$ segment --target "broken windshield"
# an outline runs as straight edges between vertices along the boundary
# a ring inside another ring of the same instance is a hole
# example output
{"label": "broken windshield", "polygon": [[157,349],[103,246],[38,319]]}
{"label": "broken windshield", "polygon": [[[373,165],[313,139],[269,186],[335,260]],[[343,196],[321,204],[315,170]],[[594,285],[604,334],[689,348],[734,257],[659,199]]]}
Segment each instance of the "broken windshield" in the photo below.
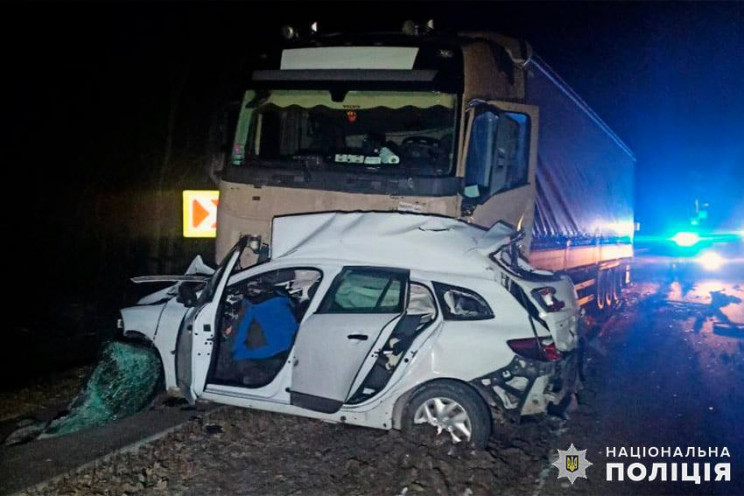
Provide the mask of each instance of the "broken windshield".
{"label": "broken windshield", "polygon": [[311,167],[315,169],[343,171],[362,170],[366,172],[397,173],[425,176],[441,176],[451,173],[454,154],[456,111],[456,96],[437,92],[352,91],[334,92],[323,90],[275,90],[258,94],[253,91],[246,92],[231,159],[233,165],[241,166],[258,163],[263,166],[276,167]]}

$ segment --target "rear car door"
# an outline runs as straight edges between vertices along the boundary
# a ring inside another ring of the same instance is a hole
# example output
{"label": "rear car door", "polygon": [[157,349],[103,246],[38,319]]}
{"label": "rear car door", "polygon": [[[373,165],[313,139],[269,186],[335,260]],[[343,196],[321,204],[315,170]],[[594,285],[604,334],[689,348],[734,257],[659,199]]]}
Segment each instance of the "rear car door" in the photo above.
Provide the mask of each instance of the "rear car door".
{"label": "rear car door", "polygon": [[306,319],[299,331],[295,345],[290,398],[293,405],[320,412],[333,413],[339,410],[352,393],[351,387],[366,361],[374,360],[373,348],[383,333],[388,334],[401,318],[406,307],[409,281],[409,271],[400,269],[371,267],[345,267],[334,280],[315,313]]}

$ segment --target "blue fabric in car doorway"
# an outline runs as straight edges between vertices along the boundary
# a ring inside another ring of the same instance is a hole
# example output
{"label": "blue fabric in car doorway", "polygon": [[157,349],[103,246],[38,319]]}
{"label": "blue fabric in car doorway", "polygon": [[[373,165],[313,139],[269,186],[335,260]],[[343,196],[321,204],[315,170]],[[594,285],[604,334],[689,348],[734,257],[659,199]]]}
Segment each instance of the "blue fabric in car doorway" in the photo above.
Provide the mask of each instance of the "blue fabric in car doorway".
{"label": "blue fabric in car doorway", "polygon": [[[290,349],[298,329],[298,324],[292,310],[292,304],[289,298],[282,296],[277,296],[258,303],[253,303],[247,299],[242,300],[244,316],[239,325],[233,348],[233,360],[265,359]],[[250,349],[246,344],[249,330],[253,321],[257,322],[263,330],[266,343],[262,346]]]}

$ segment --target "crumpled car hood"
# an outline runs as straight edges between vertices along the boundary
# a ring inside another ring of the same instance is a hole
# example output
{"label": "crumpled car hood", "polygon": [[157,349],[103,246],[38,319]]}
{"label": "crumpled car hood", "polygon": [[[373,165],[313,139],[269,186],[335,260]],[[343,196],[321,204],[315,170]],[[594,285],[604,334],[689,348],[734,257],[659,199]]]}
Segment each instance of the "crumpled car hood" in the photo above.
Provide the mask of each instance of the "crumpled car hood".
{"label": "crumpled car hood", "polygon": [[205,280],[214,273],[214,269],[204,263],[201,256],[197,255],[191,262],[184,275],[167,275],[139,276],[131,278],[131,281],[137,284],[149,283],[173,282],[176,284],[150,294],[140,299],[137,303],[139,305],[147,305],[156,303],[165,299],[169,299],[177,294],[178,285],[183,282],[200,282]]}
{"label": "crumpled car hood", "polygon": [[138,284],[151,283],[174,282],[175,284],[145,296],[139,300],[136,305],[121,309],[121,329],[125,336],[136,333],[153,341],[160,325],[171,325],[176,327],[180,321],[178,317],[182,317],[187,310],[184,306],[180,316],[171,315],[170,322],[161,322],[161,316],[166,306],[178,294],[178,286],[184,282],[201,282],[206,280],[210,275],[214,273],[214,269],[205,264],[201,256],[197,255],[187,269],[184,275],[152,276],[143,276],[131,278],[133,282]]}
{"label": "crumpled car hood", "polygon": [[489,260],[488,255],[508,243],[515,232],[513,228],[503,223],[497,223],[489,231],[453,218],[403,213],[371,212],[354,212],[350,213],[326,213],[276,217],[272,224],[271,256],[274,260],[285,257],[303,257],[362,262],[424,270],[443,271],[478,277],[488,277]]}

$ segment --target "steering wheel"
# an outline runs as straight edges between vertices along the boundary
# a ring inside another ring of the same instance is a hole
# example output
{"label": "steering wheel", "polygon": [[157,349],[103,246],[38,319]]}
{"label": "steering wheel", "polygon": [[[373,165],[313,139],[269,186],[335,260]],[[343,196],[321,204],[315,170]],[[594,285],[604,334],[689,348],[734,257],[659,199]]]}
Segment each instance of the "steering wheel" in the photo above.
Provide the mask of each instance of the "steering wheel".
{"label": "steering wheel", "polygon": [[405,138],[402,142],[402,146],[417,145],[431,147],[439,147],[439,141],[438,139],[426,136],[410,136]]}
{"label": "steering wheel", "polygon": [[401,147],[405,157],[410,160],[417,161],[427,161],[432,162],[437,161],[440,149],[440,142],[435,138],[424,136],[408,136],[402,142]]}

